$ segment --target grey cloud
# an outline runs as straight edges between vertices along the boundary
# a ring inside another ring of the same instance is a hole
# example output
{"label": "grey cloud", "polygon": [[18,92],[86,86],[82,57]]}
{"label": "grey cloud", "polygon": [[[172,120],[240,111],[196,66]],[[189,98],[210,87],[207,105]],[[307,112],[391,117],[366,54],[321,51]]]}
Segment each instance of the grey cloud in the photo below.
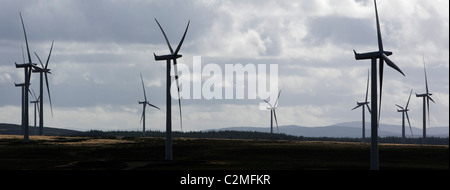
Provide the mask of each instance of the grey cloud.
{"label": "grey cloud", "polygon": [[371,45],[376,44],[376,38],[375,23],[373,19],[357,19],[342,17],[317,17],[309,20],[308,25],[309,30],[308,34],[309,35],[305,37],[305,41],[310,45],[315,45],[322,44],[328,42],[338,44],[367,45]]}
{"label": "grey cloud", "polygon": [[[179,41],[179,36],[184,30],[185,25],[189,19],[195,21],[195,25],[194,29],[202,28],[202,25],[207,24],[211,21],[213,17],[212,10],[208,9],[201,4],[193,1],[173,1],[166,3],[147,1],[113,1],[102,0],[89,2],[77,1],[51,1],[47,2],[29,1],[25,3],[21,1],[9,1],[5,7],[3,3],[0,9],[4,16],[0,21],[3,30],[0,39],[11,39],[22,41],[23,39],[19,16],[19,11],[21,11],[29,34],[30,40],[49,41],[53,40],[60,41],[83,41],[87,42],[98,41],[110,41],[122,43],[165,43],[159,39],[163,37],[153,18],[159,19],[166,31],[167,35]],[[189,32],[191,37],[197,36],[195,30]]]}
{"label": "grey cloud", "polygon": [[[183,56],[182,61],[190,67],[192,63],[192,55],[203,55],[202,64],[215,63],[222,67],[226,64],[278,64],[280,77],[293,78],[299,81],[280,81],[279,88],[283,88],[280,111],[297,106],[313,107],[324,111],[330,106],[334,107],[327,116],[334,120],[360,119],[359,114],[355,119],[344,112],[351,109],[354,103],[363,97],[367,70],[371,61],[355,61],[352,50],[371,51],[377,48],[375,24],[371,0],[359,1],[365,7],[370,7],[370,16],[355,18],[337,13],[332,16],[323,10],[319,2],[301,1],[296,8],[291,1],[206,1],[106,1],[7,1],[0,2],[0,72],[0,106],[11,105],[20,106],[20,91],[5,74],[10,75],[13,81],[22,82],[22,71],[14,68],[14,61],[22,61],[20,46],[24,41],[18,12],[22,10],[32,50],[45,57],[52,39],[55,40],[55,50],[50,64],[53,74],[49,76],[54,106],[61,109],[111,105],[112,108],[136,105],[136,110],[141,108],[136,102],[142,99],[142,89],[140,83],[139,72],[143,75],[150,101],[163,109],[165,102],[165,64],[154,61],[152,53],[162,54],[168,52],[164,39],[154,20],[158,19],[164,28],[173,46],[177,46],[189,19],[191,25],[181,52]],[[423,25],[407,24],[411,18],[394,19],[388,14],[390,10],[384,10],[382,15],[383,37],[386,41],[386,49],[395,51],[392,57],[408,77],[397,76],[391,69],[386,69],[384,92],[390,96],[383,96],[383,101],[387,103],[408,92],[409,87],[413,87],[419,91],[424,88],[423,71],[420,63],[402,62],[421,48],[425,50],[429,46],[438,48],[424,52],[425,56],[440,55],[429,58],[429,82],[433,93],[448,95],[448,18],[435,15],[420,21]],[[208,110],[215,110],[225,105],[235,106],[240,105],[258,107],[259,100],[183,100],[182,104],[188,109],[198,105],[200,114],[210,116]],[[250,30],[256,34],[256,41],[264,44],[248,45],[244,35]],[[448,110],[448,102],[435,105],[437,110]],[[389,105],[383,104],[383,114],[390,114]],[[335,71],[342,76],[323,76]],[[325,56],[322,47],[331,59],[319,59]],[[442,122],[448,122],[448,117],[443,116]],[[35,74],[32,86],[37,86]],[[254,46],[266,50],[255,51]],[[228,41],[238,42],[223,46]],[[406,30],[415,32],[399,34]],[[198,124],[202,121],[189,121]],[[286,52],[294,54],[291,58]],[[421,46],[424,40],[427,46]],[[295,49],[287,51],[286,47]],[[342,106],[342,110],[335,111]],[[315,52],[310,49],[320,50]]]}

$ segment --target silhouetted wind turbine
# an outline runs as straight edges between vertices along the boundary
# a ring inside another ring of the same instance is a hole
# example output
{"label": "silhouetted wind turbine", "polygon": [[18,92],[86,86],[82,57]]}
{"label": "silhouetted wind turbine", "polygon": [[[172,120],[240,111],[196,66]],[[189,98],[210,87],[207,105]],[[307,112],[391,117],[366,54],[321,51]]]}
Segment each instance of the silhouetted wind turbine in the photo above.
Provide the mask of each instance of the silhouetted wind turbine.
{"label": "silhouetted wind turbine", "polygon": [[[428,112],[428,123],[430,123],[429,103],[430,99],[433,103],[435,103],[431,96],[433,94],[429,93],[427,78],[426,69],[425,60],[423,57],[424,69],[425,79],[426,89],[426,93],[422,94],[417,94],[416,92],[416,97],[422,97],[423,99],[423,138],[422,143],[425,144],[426,144],[426,112]],[[427,107],[427,110],[424,108]]]}
{"label": "silhouetted wind turbine", "polygon": [[280,97],[281,90],[279,90],[278,96],[274,104],[275,105],[271,105],[267,100],[263,100],[271,107],[266,108],[271,111],[271,124],[270,129],[272,135],[273,133],[273,118],[275,118],[276,125],[277,127],[277,131],[279,132],[278,124],[275,110],[277,109],[279,97]]}
{"label": "silhouetted wind turbine", "polygon": [[[392,52],[384,51],[383,46],[378,15],[377,9],[376,0],[374,0],[375,7],[376,21],[378,42],[379,50],[374,52],[362,53],[357,53],[354,49],[355,59],[358,60],[367,59],[371,59],[371,82],[372,80],[371,89],[371,105],[372,103],[371,126],[371,170],[379,170],[378,141],[378,129],[379,115],[381,108],[382,87],[383,83],[383,73],[384,61],[389,66],[401,73],[403,76],[404,74],[398,66],[394,62],[390,60],[387,56],[392,55]],[[379,63],[380,71],[379,69],[380,81],[380,102],[379,109],[377,104],[378,100],[377,96],[377,73],[376,60],[379,59]]]}
{"label": "silhouetted wind turbine", "polygon": [[139,104],[143,104],[143,110],[141,118],[141,123],[143,120],[143,136],[145,136],[145,114],[146,106],[148,105],[158,109],[159,111],[160,109],[160,108],[152,104],[147,100],[144,84],[143,79],[141,74],[140,77],[141,75],[141,80],[143,89],[144,97],[144,101],[138,101]]}
{"label": "silhouetted wind turbine", "polygon": [[367,83],[366,92],[365,101],[363,102],[357,102],[357,106],[352,109],[353,110],[358,109],[356,108],[362,107],[362,141],[365,141],[365,106],[366,106],[370,114],[371,112],[371,110],[368,104],[369,104],[368,99],[369,80],[369,70],[368,72]]}
{"label": "silhouetted wind turbine", "polygon": [[34,105],[34,127],[37,127],[37,117],[36,113],[38,112],[39,114],[39,109],[37,105],[37,103],[41,102],[40,101],[40,97],[36,97],[36,94],[35,94],[33,89],[32,88],[30,94],[32,94],[32,95],[35,100],[30,101],[30,103],[33,103]]}
{"label": "silhouetted wind turbine", "polygon": [[24,68],[24,72],[25,82],[20,84],[15,84],[16,87],[21,87],[22,89],[22,125],[24,137],[24,141],[25,143],[29,142],[29,130],[28,132],[29,124],[29,118],[28,107],[29,109],[28,102],[29,104],[28,98],[29,100],[28,94],[31,76],[31,68],[37,64],[33,63],[32,64],[31,55],[29,49],[27,37],[25,28],[22,16],[20,12],[19,13],[25,38],[27,52],[28,58],[28,63],[19,64],[15,63],[16,68]]}
{"label": "silhouetted wind turbine", "polygon": [[[51,111],[52,116],[53,116],[52,105],[51,97],[49,87],[48,78],[47,73],[51,74],[50,69],[48,69],[48,65],[51,55],[53,47],[53,40],[52,43],[47,60],[45,66],[43,64],[41,60],[38,55],[34,52],[40,63],[42,67],[33,66],[33,72],[36,73],[40,73],[40,93],[39,97],[43,97],[43,76],[45,76],[46,85],[48,94]],[[39,119],[40,117],[39,124],[39,135],[43,135],[44,120],[43,115],[43,98],[41,98],[40,105],[40,110]]]}
{"label": "silhouetted wind turbine", "polygon": [[409,103],[411,96],[412,92],[412,88],[411,91],[405,108],[397,104],[395,105],[401,109],[396,111],[401,112],[402,112],[402,143],[405,143],[405,114],[410,128],[411,134],[413,136],[412,128],[410,122],[408,114],[409,108],[408,110]]}
{"label": "silhouetted wind turbine", "polygon": [[190,21],[188,23],[186,29],[182,38],[177,48],[174,52],[166,35],[159,22],[155,19],[156,22],[161,30],[163,34],[170,51],[170,54],[164,55],[159,56],[154,53],[154,57],[156,61],[165,60],[167,64],[166,77],[166,147],[165,160],[172,160],[172,137],[171,132],[172,134],[171,111],[171,102],[170,89],[171,79],[170,74],[171,66],[170,61],[173,60],[174,66],[175,78],[177,86],[180,115],[180,119],[181,131],[182,129],[182,121],[181,104],[179,84],[178,79],[178,74],[176,58],[177,59],[183,56],[178,53],[182,45],[189,27]]}

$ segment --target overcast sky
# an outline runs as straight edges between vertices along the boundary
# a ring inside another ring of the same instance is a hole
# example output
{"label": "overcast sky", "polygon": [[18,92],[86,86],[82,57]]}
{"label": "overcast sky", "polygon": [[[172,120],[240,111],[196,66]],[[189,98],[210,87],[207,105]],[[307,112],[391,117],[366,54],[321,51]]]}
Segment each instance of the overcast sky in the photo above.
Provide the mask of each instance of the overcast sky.
{"label": "overcast sky", "polygon": [[[162,110],[148,108],[146,114],[147,130],[165,130],[165,62],[156,62],[152,55],[170,53],[154,18],[159,20],[174,48],[178,45],[189,19],[190,27],[180,53],[184,56],[177,61],[192,69],[194,56],[202,56],[202,65],[215,63],[224,70],[226,64],[278,65],[278,86],[282,91],[277,112],[279,125],[323,126],[343,122],[361,120],[361,109],[350,111],[358,101],[364,101],[369,60],[355,61],[353,51],[366,52],[378,50],[377,44],[374,5],[372,0],[231,1],[192,1],[186,0],[172,1],[110,0],[81,1],[69,0],[39,0],[32,1],[0,0],[0,123],[11,123],[20,124],[20,88],[14,87],[14,82],[23,83],[23,69],[15,69],[14,62],[22,62],[21,44],[25,45],[19,14],[21,11],[26,27],[31,51],[38,53],[43,60],[47,56],[52,40],[55,41],[49,67],[52,73],[49,77],[54,116],[50,114],[47,93],[45,93],[45,126],[82,130],[96,129],[105,130],[142,130],[140,122],[142,107],[137,101],[144,100],[139,73],[143,76],[149,101]],[[430,91],[436,103],[430,105],[432,127],[449,126],[449,0],[378,0],[378,6],[384,49],[394,53],[390,58],[405,72],[406,78],[390,67],[385,67],[381,123],[401,125],[401,113],[397,112],[395,104],[405,105],[411,88],[416,93],[425,93],[425,87],[422,56],[425,57]],[[227,100],[203,99],[182,100],[183,126],[184,131],[240,126],[270,127],[270,112],[259,110],[260,99]],[[413,127],[422,127],[422,98],[411,97],[409,116]],[[180,130],[177,101],[173,100],[173,130]],[[38,92],[39,86],[37,74],[33,74],[31,88]],[[33,122],[31,115],[34,111],[30,105],[30,126]],[[209,80],[209,76],[202,76],[203,81]]]}

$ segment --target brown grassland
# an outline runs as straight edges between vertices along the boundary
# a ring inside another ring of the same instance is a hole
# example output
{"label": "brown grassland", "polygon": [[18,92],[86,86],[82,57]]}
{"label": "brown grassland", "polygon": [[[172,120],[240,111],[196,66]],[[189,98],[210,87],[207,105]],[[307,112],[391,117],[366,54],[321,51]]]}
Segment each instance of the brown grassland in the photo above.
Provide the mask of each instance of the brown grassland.
{"label": "brown grassland", "polygon": [[[7,135],[0,135],[0,170],[369,170],[370,143],[348,142],[302,141],[267,140],[241,140],[194,138],[174,138],[173,147],[174,160],[169,162],[164,160],[164,153],[165,139],[152,137],[84,137],[62,136],[30,136],[30,143],[22,143],[23,136]],[[379,149],[381,170],[449,170],[449,145],[416,145],[388,144],[380,143]]]}

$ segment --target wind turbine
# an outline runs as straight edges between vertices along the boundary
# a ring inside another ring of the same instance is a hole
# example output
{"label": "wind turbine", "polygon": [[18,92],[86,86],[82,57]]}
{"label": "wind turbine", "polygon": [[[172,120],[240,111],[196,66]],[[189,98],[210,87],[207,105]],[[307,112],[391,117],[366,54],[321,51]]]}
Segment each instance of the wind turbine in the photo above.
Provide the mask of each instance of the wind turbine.
{"label": "wind turbine", "polygon": [[357,106],[352,109],[353,110],[358,109],[356,108],[362,107],[362,141],[365,141],[365,106],[366,106],[370,114],[371,112],[371,110],[368,104],[369,104],[368,99],[369,80],[369,70],[368,72],[367,83],[366,92],[365,101],[363,102],[357,102]]}
{"label": "wind turbine", "polygon": [[275,118],[276,125],[277,127],[277,131],[279,132],[278,124],[276,116],[276,114],[275,110],[277,109],[279,97],[280,97],[281,90],[279,90],[278,96],[274,104],[275,105],[271,105],[267,100],[263,100],[271,107],[266,108],[271,111],[271,124],[270,129],[272,135],[273,133],[273,118]]}
{"label": "wind turbine", "polygon": [[[41,68],[36,66],[33,66],[33,73],[40,73],[40,93],[39,97],[43,97],[43,77],[45,76],[46,85],[48,94],[51,111],[52,116],[53,116],[52,105],[51,97],[49,88],[48,77],[47,73],[51,74],[50,69],[47,68],[51,55],[53,47],[53,40],[52,43],[47,60],[45,66],[43,64],[40,58],[37,54],[38,53],[34,52],[39,61],[41,65]],[[41,98],[40,104],[39,123],[39,135],[43,135],[44,122],[43,113],[43,98]]]}
{"label": "wind turbine", "polygon": [[29,104],[28,98],[29,100],[28,94],[31,76],[31,68],[37,64],[33,63],[32,64],[31,55],[29,49],[26,32],[22,16],[20,12],[19,13],[25,38],[27,52],[28,58],[28,63],[19,64],[15,63],[16,68],[24,68],[24,71],[25,83],[15,84],[16,87],[21,87],[22,89],[22,126],[24,137],[24,142],[27,143],[29,142],[29,130],[28,132],[29,124],[29,115],[28,110],[29,107],[28,102]]}
{"label": "wind turbine", "polygon": [[163,34],[170,51],[170,54],[164,55],[159,56],[154,53],[154,57],[156,61],[166,60],[167,67],[166,72],[166,135],[165,160],[172,160],[172,133],[171,110],[171,102],[170,89],[171,79],[170,75],[171,65],[170,63],[173,59],[174,66],[175,78],[177,86],[180,115],[180,119],[181,131],[182,129],[182,122],[181,103],[178,76],[177,64],[176,59],[177,59],[183,56],[178,54],[178,53],[182,45],[189,27],[190,21],[188,23],[186,29],[182,38],[177,48],[174,52],[166,35],[159,22],[155,19],[156,22],[161,30]]}
{"label": "wind turbine", "polygon": [[147,100],[144,84],[142,77],[142,76],[140,73],[141,79],[144,95],[144,101],[138,101],[138,103],[143,105],[143,110],[141,118],[141,123],[143,120],[143,136],[145,136],[145,114],[146,106],[148,105],[153,107],[159,110],[160,110],[160,108],[152,104]]}
{"label": "wind turbine", "polygon": [[409,108],[408,110],[409,103],[411,96],[412,92],[412,88],[411,91],[405,108],[397,104],[395,105],[400,108],[400,110],[398,109],[397,111],[402,113],[402,143],[405,143],[405,114],[410,128],[411,134],[413,136],[412,128],[410,122],[408,114]]}
{"label": "wind turbine", "polygon": [[32,94],[32,95],[35,100],[30,101],[30,103],[34,104],[34,127],[37,127],[37,122],[36,122],[37,120],[36,113],[39,112],[39,108],[37,107],[37,103],[41,102],[40,101],[40,97],[36,97],[36,94],[35,94],[33,89],[32,88],[30,94]]}
{"label": "wind turbine", "polygon": [[[424,67],[425,79],[426,89],[426,93],[422,94],[417,94],[416,92],[416,97],[422,97],[423,99],[423,138],[422,143],[425,144],[426,144],[426,112],[428,112],[428,123],[430,123],[429,107],[429,103],[430,99],[433,103],[435,103],[431,96],[433,94],[429,93],[427,78],[425,62],[425,59],[423,58]],[[427,110],[424,108],[427,107]]]}
{"label": "wind turbine", "polygon": [[[372,109],[371,120],[371,166],[371,170],[379,170],[378,140],[378,128],[379,116],[381,108],[382,87],[383,81],[383,75],[384,61],[389,66],[396,70],[405,76],[399,67],[392,61],[386,56],[392,55],[392,52],[386,51],[383,48],[380,26],[378,17],[378,13],[377,9],[376,0],[374,0],[375,7],[376,21],[377,33],[379,50],[374,52],[362,53],[357,53],[354,49],[355,59],[357,60],[370,59],[371,61],[371,105]],[[379,59],[379,63],[380,71],[379,69],[380,81],[380,105],[379,109],[377,103],[378,102],[377,84],[377,67],[376,60]]]}

